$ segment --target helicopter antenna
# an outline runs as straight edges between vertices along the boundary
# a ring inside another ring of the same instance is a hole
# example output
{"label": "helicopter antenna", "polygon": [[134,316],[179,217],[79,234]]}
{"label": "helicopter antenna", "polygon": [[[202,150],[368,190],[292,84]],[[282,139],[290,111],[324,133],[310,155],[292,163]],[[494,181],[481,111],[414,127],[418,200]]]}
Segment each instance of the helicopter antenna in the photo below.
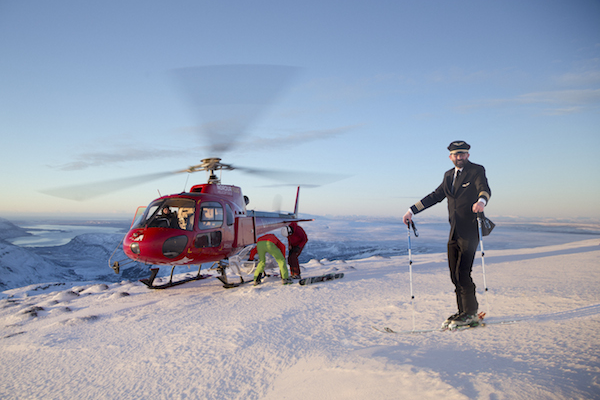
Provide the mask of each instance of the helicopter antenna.
{"label": "helicopter antenna", "polygon": [[186,190],[187,185],[189,180],[189,173],[186,178],[185,184],[184,185],[183,192],[187,191]]}

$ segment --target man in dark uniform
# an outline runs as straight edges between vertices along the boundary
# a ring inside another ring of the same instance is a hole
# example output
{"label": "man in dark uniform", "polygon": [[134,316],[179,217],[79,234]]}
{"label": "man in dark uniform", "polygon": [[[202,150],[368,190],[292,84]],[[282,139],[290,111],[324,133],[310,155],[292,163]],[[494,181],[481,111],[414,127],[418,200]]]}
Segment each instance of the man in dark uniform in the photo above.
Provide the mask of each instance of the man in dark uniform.
{"label": "man in dark uniform", "polygon": [[411,222],[414,215],[446,199],[448,203],[450,230],[448,245],[448,261],[452,283],[455,285],[456,298],[459,311],[444,322],[443,327],[450,325],[468,325],[478,321],[477,313],[478,307],[476,296],[476,288],[471,276],[472,267],[479,239],[477,220],[477,213],[482,212],[490,198],[491,194],[483,166],[468,161],[470,145],[463,141],[454,141],[448,147],[450,154],[449,158],[455,166],[444,174],[443,180],[437,189],[412,206],[404,216],[403,221],[407,224]]}

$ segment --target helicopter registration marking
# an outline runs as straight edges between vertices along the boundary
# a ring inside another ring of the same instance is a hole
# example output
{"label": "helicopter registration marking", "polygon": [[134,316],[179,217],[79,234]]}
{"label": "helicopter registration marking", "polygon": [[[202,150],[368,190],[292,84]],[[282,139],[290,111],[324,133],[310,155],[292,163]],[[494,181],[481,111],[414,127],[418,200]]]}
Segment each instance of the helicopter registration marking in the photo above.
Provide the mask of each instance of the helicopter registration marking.
{"label": "helicopter registration marking", "polygon": [[217,189],[220,193],[231,194],[232,192],[232,187],[227,185],[219,185],[218,184]]}

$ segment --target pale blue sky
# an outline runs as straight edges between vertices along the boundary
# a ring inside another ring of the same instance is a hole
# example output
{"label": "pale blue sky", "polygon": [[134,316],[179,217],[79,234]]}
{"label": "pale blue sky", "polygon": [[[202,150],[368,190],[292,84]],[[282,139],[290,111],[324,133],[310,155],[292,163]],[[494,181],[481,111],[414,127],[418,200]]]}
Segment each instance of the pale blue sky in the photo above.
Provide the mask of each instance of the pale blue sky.
{"label": "pale blue sky", "polygon": [[[462,139],[472,144],[471,161],[485,165],[493,195],[486,212],[489,216],[550,217],[600,217],[600,2],[596,1],[311,1],[22,1],[0,0],[0,118],[2,185],[0,216],[32,213],[132,215],[138,205],[146,205],[160,194],[179,192],[205,180],[205,173],[175,176],[83,202],[58,199],[38,192],[47,188],[183,169],[209,156],[200,137],[189,134],[189,127],[197,124],[169,75],[174,68],[227,64],[268,64],[294,66],[302,69],[285,94],[251,129],[242,145],[223,156],[225,162],[250,167],[346,173],[352,177],[328,185],[302,191],[301,211],[313,214],[401,216],[410,205],[436,188],[451,165],[446,147],[453,140]],[[289,187],[263,187],[272,183],[234,171],[223,174],[223,183],[240,185],[256,210],[269,210],[279,194],[285,211],[292,210],[295,190]],[[445,215],[446,207],[440,204],[427,214]],[[65,168],[72,165],[88,166],[77,170]]]}

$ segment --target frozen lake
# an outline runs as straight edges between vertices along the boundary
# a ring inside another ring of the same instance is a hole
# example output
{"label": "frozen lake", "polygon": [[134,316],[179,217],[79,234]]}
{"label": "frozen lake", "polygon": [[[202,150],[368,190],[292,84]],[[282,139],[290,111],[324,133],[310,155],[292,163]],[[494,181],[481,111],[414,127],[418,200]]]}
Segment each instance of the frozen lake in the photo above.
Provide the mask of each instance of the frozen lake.
{"label": "frozen lake", "polygon": [[33,224],[29,225],[18,225],[32,235],[30,236],[24,236],[6,240],[10,243],[22,247],[49,247],[58,246],[66,244],[75,237],[82,234],[93,233],[109,234],[120,233],[124,233],[123,228],[91,225],[72,225],[50,224]]}

